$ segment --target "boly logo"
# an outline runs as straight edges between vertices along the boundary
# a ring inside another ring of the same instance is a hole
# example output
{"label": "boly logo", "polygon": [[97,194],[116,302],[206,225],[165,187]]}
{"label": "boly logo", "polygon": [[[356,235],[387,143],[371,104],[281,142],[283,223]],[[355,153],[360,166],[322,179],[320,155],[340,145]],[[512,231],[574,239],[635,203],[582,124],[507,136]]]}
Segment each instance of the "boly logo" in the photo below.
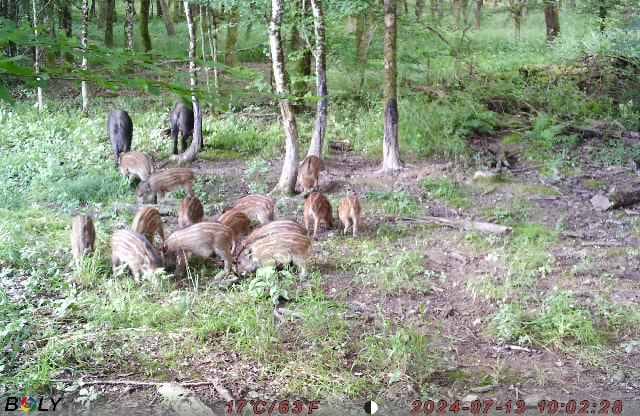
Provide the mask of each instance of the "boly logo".
{"label": "boly logo", "polygon": [[28,396],[18,397],[10,396],[6,398],[4,409],[6,412],[17,411],[22,412],[27,414],[31,412],[40,412],[55,411],[62,398],[62,397],[57,398],[51,397],[40,397]]}

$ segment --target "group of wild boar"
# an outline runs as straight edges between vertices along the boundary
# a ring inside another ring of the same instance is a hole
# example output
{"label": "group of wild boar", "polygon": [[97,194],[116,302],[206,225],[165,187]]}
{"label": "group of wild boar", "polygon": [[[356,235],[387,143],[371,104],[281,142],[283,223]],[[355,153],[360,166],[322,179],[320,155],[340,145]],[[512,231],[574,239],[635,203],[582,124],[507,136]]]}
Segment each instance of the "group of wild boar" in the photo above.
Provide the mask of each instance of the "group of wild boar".
{"label": "group of wild boar", "polygon": [[[298,183],[307,196],[304,205],[304,227],[292,219],[275,220],[275,200],[269,196],[249,195],[241,198],[215,218],[205,220],[203,205],[193,192],[194,172],[188,168],[171,168],[155,171],[151,158],[144,153],[131,151],[133,124],[126,111],[117,110],[111,113],[108,120],[108,131],[120,172],[128,178],[138,178],[137,196],[145,203],[152,196],[152,203],[157,203],[157,196],[183,188],[188,194],[181,202],[178,211],[178,225],[176,231],[166,236],[159,209],[144,205],[137,212],[130,228],[114,231],[111,240],[112,267],[114,275],[125,265],[137,280],[143,275],[164,268],[175,268],[176,274],[182,274],[191,255],[208,259],[214,254],[224,261],[224,272],[252,272],[262,265],[294,263],[302,276],[306,275],[306,261],[310,255],[312,239],[308,238],[313,224],[312,236],[315,240],[319,225],[334,226],[331,203],[319,190],[319,174],[323,167],[322,162],[317,156],[307,156],[299,166]],[[91,216],[79,215],[72,219],[71,242],[73,256],[77,267],[82,257],[94,250],[95,230]],[[193,125],[193,112],[183,104],[177,104],[171,114],[171,135],[174,142],[173,152],[177,154],[177,137],[181,135],[182,150],[186,150],[186,140],[191,136]],[[355,238],[360,222],[361,206],[357,196],[352,193],[340,202],[338,213],[346,234],[350,226]],[[259,226],[252,230],[254,223]]]}

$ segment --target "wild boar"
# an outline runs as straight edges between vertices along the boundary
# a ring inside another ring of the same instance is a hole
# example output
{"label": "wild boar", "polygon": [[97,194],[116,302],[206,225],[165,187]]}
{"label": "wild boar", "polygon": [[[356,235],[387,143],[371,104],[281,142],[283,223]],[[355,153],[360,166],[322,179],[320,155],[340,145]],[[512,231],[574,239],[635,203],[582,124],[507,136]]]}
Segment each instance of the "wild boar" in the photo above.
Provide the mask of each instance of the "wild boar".
{"label": "wild boar", "polygon": [[252,220],[258,221],[262,225],[274,220],[275,202],[273,198],[266,196],[255,194],[243,197],[236,201],[232,209],[243,213]]}
{"label": "wild boar", "polygon": [[178,215],[178,228],[181,229],[202,221],[204,216],[204,209],[202,204],[198,198],[194,195],[187,195],[182,201],[179,208]]}
{"label": "wild boar", "polygon": [[304,211],[303,213],[305,226],[307,230],[310,230],[310,221],[313,221],[314,225],[313,237],[315,238],[320,223],[324,223],[330,228],[333,226],[332,221],[332,208],[330,202],[325,196],[318,192],[312,192],[306,199],[304,206]]}
{"label": "wild boar", "polygon": [[242,244],[237,256],[238,271],[245,272],[253,272],[260,266],[271,264],[286,264],[293,262],[298,268],[302,277],[306,276],[306,261],[311,251],[311,242],[305,229],[296,222],[289,220],[281,220],[271,222],[253,231]]}
{"label": "wild boar", "polygon": [[233,233],[233,251],[237,247],[239,242],[241,238],[249,234],[251,222],[248,216],[241,212],[234,209],[232,209],[222,214],[217,220],[220,223],[228,226],[232,229]]}
{"label": "wild boar", "polygon": [[299,166],[298,171],[298,181],[301,185],[303,192],[306,193],[319,190],[319,174],[322,167],[322,160],[316,156],[310,155],[303,160]]}
{"label": "wild boar", "polygon": [[224,268],[225,272],[230,272],[233,261],[231,254],[233,239],[233,231],[228,226],[215,222],[199,222],[183,229],[176,231],[168,237],[165,242],[163,250],[167,259],[171,260],[175,259],[178,265],[182,265],[184,257],[189,257],[192,255],[205,258],[209,258],[214,253],[224,260]]}
{"label": "wild boar", "polygon": [[181,102],[178,102],[172,111],[170,117],[171,129],[170,127],[171,136],[173,143],[173,154],[178,154],[178,136],[181,135],[181,144],[182,152],[185,152],[187,147],[187,139],[193,136],[194,124],[194,114],[192,109],[188,106]]}
{"label": "wild boar", "polygon": [[147,181],[149,177],[154,171],[153,163],[150,157],[144,153],[131,151],[120,155],[119,168],[122,175],[128,178],[132,176],[138,177],[142,181]]}
{"label": "wild boar", "polygon": [[127,265],[136,280],[140,280],[141,275],[157,271],[162,267],[162,259],[144,235],[128,230],[118,230],[113,234],[111,242],[112,250],[112,266],[114,277],[118,267],[123,264]]}
{"label": "wild boar", "polygon": [[95,244],[95,229],[93,221],[88,215],[78,215],[72,218],[72,227],[70,237],[73,257],[77,268],[78,267],[82,258],[82,257],[93,252]]}
{"label": "wild boar", "polygon": [[338,213],[340,219],[344,227],[343,233],[346,234],[349,226],[352,226],[353,236],[356,237],[361,215],[361,206],[357,195],[353,194],[342,199],[339,206]]}
{"label": "wild boar", "polygon": [[162,220],[158,209],[153,207],[141,207],[138,211],[132,223],[131,229],[135,232],[143,235],[147,238],[149,242],[153,244],[156,233],[161,239],[164,243],[165,238]]}
{"label": "wild boar", "polygon": [[154,199],[156,199],[158,192],[162,198],[165,193],[174,191],[180,188],[184,188],[190,196],[194,194],[192,188],[195,177],[193,171],[188,168],[171,168],[153,173],[148,179],[147,181],[142,182],[138,185],[137,192],[138,197],[143,197],[147,194],[154,194]]}
{"label": "wild boar", "polygon": [[116,166],[120,158],[121,153],[129,152],[131,149],[133,130],[133,124],[128,112],[121,110],[114,110],[109,115],[107,123],[108,133],[114,152]]}

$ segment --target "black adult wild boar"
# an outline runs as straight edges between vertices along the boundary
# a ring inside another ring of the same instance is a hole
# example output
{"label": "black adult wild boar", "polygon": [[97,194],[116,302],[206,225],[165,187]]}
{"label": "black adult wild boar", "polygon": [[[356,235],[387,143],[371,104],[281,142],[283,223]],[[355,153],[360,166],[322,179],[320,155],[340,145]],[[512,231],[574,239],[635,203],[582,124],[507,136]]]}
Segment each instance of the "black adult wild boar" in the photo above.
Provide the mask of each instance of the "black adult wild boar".
{"label": "black adult wild boar", "polygon": [[133,124],[128,112],[121,110],[114,110],[109,115],[107,124],[109,137],[114,151],[116,165],[118,164],[120,155],[122,153],[128,152],[131,150],[131,146],[133,130]]}
{"label": "black adult wild boar", "polygon": [[171,137],[173,141],[173,154],[178,154],[178,148],[177,143],[179,134],[181,137],[181,151],[185,152],[187,145],[187,139],[192,137],[194,126],[194,113],[190,107],[179,101],[175,106],[170,115],[171,131]]}

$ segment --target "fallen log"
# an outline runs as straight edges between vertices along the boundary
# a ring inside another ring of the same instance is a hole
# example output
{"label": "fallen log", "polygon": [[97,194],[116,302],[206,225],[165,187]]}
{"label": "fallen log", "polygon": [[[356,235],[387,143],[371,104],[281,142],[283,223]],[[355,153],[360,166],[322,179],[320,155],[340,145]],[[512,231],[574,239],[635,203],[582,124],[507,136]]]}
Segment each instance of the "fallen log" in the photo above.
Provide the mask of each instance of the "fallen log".
{"label": "fallen log", "polygon": [[197,398],[194,393],[175,383],[165,383],[159,386],[158,391],[163,400],[163,404],[171,409],[179,416],[216,416],[212,409],[208,407]]}
{"label": "fallen log", "polygon": [[401,218],[400,221],[419,223],[437,224],[469,231],[475,231],[499,235],[504,235],[510,233],[513,229],[510,227],[486,222],[474,221],[467,219],[460,219],[429,216],[428,217],[416,218]]}
{"label": "fallen log", "polygon": [[636,183],[624,188],[613,189],[606,195],[602,194],[598,194],[591,198],[591,203],[597,210],[604,211],[617,208],[624,207],[640,202],[640,183]]}

